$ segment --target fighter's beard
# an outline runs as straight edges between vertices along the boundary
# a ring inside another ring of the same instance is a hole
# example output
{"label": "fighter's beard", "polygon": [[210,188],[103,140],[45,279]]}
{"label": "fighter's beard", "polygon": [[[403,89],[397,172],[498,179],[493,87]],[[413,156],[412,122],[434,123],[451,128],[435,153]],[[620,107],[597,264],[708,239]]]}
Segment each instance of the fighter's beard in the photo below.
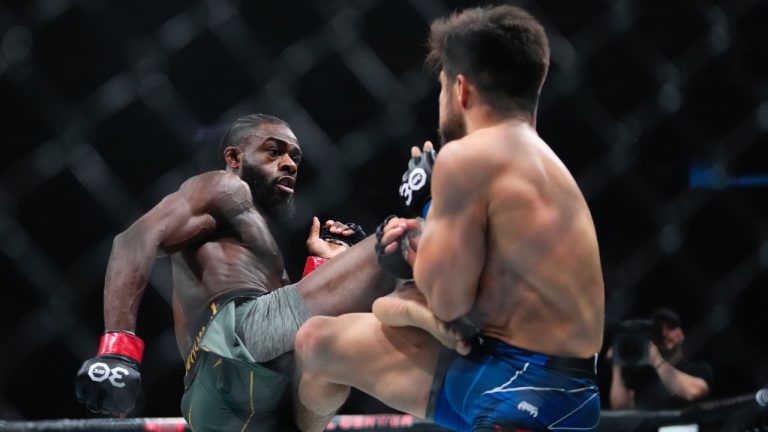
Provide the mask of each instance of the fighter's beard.
{"label": "fighter's beard", "polygon": [[282,197],[275,192],[276,188],[276,180],[270,181],[262,171],[247,165],[243,165],[242,170],[241,179],[247,183],[250,187],[254,203],[260,206],[270,217],[277,218],[289,218],[293,216],[295,212],[295,208],[293,200],[293,195],[286,197]]}
{"label": "fighter's beard", "polygon": [[449,108],[446,113],[446,119],[440,122],[440,126],[438,130],[440,137],[440,147],[448,142],[460,139],[467,135],[467,127],[463,117],[453,109]]}

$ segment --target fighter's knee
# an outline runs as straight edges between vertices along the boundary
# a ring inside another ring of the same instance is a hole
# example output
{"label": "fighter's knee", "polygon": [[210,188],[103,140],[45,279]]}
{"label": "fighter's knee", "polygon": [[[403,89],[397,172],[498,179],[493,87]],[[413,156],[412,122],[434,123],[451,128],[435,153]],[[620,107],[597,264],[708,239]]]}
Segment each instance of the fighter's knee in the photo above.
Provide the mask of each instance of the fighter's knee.
{"label": "fighter's knee", "polygon": [[299,329],[295,338],[295,352],[297,356],[306,370],[312,370],[315,364],[326,361],[330,354],[334,338],[330,326],[332,318],[324,317],[312,317],[303,324]]}

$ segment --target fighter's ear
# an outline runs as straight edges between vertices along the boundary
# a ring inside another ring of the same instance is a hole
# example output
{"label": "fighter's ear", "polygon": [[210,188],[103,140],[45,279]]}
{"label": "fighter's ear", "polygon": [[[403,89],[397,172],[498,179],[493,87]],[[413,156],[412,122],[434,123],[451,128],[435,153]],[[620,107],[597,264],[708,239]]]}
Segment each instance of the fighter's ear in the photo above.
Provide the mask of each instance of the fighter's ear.
{"label": "fighter's ear", "polygon": [[469,100],[469,91],[470,93],[469,82],[463,74],[458,74],[455,79],[454,88],[456,92],[457,101],[458,101],[462,108],[466,108]]}
{"label": "fighter's ear", "polygon": [[238,147],[233,146],[229,146],[224,149],[223,154],[224,160],[227,166],[232,169],[239,169],[242,161],[243,151]]}

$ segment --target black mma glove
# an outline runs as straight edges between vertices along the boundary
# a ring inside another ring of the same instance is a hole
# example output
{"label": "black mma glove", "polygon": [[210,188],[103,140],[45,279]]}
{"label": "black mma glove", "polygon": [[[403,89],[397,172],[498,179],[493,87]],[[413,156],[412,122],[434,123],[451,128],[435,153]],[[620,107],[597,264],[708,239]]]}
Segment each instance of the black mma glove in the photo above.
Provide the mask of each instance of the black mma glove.
{"label": "black mma glove", "polygon": [[375,248],[379,265],[384,270],[394,276],[401,279],[413,279],[413,269],[407,261],[404,254],[407,249],[407,232],[395,241],[399,243],[399,250],[389,254],[385,254],[384,247],[381,242],[383,235],[383,229],[395,215],[390,215],[376,228],[376,239]]}
{"label": "black mma glove", "polygon": [[76,380],[76,391],[77,399],[93,412],[109,414],[126,414],[132,411],[139,393],[141,380],[140,367],[144,344],[141,339],[129,332],[107,332],[102,336],[100,347],[97,356],[84,362],[77,373]]}
{"label": "black mma glove", "polygon": [[345,223],[346,227],[354,231],[354,233],[348,236],[345,236],[340,234],[332,233],[327,226],[322,226],[320,230],[320,238],[325,241],[338,244],[349,247],[363,240],[367,236],[361,226],[353,223]]}
{"label": "black mma glove", "polygon": [[[366,234],[360,225],[349,223],[345,223],[346,228],[354,231],[353,233],[347,236],[331,232],[329,227],[325,226],[321,226],[319,237],[326,242],[335,243],[344,246],[348,248],[361,241],[366,237]],[[314,256],[309,256],[306,261],[302,276],[305,277],[328,260],[325,258]]]}
{"label": "black mma glove", "polygon": [[431,194],[430,187],[433,168],[437,153],[433,150],[426,150],[419,156],[412,157],[408,163],[408,167],[402,177],[399,192],[403,206],[412,217],[426,217],[426,211],[431,200]]}

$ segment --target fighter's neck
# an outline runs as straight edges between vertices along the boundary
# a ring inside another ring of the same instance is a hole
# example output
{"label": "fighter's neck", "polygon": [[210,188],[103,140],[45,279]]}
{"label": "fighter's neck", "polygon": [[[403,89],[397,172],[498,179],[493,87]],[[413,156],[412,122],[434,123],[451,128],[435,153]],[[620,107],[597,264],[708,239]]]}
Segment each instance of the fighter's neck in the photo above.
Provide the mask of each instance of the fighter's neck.
{"label": "fighter's neck", "polygon": [[499,114],[492,111],[487,107],[478,107],[474,109],[466,111],[464,117],[468,135],[478,130],[504,125],[522,124],[526,125],[534,130],[536,129],[536,116],[523,111],[514,111],[509,113]]}
{"label": "fighter's neck", "polygon": [[528,127],[536,131],[536,118],[531,119],[530,115],[520,112],[516,112],[505,116],[476,114],[472,115],[468,114],[464,117],[467,127],[467,134],[470,134],[479,130],[491,128],[499,126],[514,126],[512,125]]}

